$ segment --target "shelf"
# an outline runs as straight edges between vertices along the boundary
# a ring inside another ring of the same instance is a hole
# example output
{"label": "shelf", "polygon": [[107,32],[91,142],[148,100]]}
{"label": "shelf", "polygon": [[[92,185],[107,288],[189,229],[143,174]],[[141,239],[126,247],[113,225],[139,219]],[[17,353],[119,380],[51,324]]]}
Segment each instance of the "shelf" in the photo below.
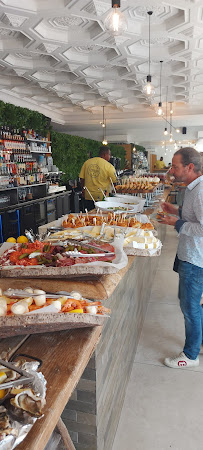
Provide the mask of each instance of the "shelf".
{"label": "shelf", "polygon": [[1,137],[0,140],[2,141],[6,141],[4,140],[13,142],[18,143],[26,143],[26,140],[25,139],[21,139],[17,140],[19,139],[5,138]]}
{"label": "shelf", "polygon": [[38,142],[45,143],[48,144],[46,143],[51,143],[51,141],[47,141],[36,139],[32,139],[26,138],[27,141],[32,142]]}
{"label": "shelf", "polygon": [[53,153],[48,151],[49,150],[45,151],[47,150],[43,151],[36,151],[31,149],[30,151],[31,153],[42,154],[46,154],[44,153],[49,154]]}

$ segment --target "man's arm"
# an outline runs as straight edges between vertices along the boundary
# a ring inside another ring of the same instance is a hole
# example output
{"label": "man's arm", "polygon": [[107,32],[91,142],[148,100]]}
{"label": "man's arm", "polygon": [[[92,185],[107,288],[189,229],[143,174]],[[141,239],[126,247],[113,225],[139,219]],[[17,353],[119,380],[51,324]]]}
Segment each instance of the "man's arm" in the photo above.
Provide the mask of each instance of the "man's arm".
{"label": "man's arm", "polygon": [[113,183],[115,183],[117,180],[116,174],[114,166],[110,164],[111,167],[109,169],[109,179],[111,178]]}
{"label": "man's arm", "polygon": [[203,237],[203,197],[202,192],[199,192],[196,197],[193,205],[194,211],[197,221],[198,222],[181,221],[183,222],[181,227],[177,230],[180,234],[184,234],[188,236],[195,237]]}
{"label": "man's arm", "polygon": [[84,163],[81,169],[79,176],[82,190],[82,196],[85,197],[85,192],[84,188],[85,184],[85,163]]}
{"label": "man's arm", "polygon": [[184,234],[188,236],[195,237],[203,237],[203,198],[201,193],[199,193],[196,198],[194,204],[194,210],[197,221],[198,222],[191,222],[182,220],[181,218],[179,219],[173,216],[165,216],[161,221],[161,223],[163,223],[174,226],[176,230],[179,234]]}
{"label": "man's arm", "polygon": [[84,188],[85,184],[85,180],[82,178],[80,178],[81,187],[82,191],[82,196],[85,197],[85,189]]}
{"label": "man's arm", "polygon": [[160,204],[162,205],[161,206],[164,212],[178,216],[179,216],[179,208],[178,208],[170,203],[164,202]]}

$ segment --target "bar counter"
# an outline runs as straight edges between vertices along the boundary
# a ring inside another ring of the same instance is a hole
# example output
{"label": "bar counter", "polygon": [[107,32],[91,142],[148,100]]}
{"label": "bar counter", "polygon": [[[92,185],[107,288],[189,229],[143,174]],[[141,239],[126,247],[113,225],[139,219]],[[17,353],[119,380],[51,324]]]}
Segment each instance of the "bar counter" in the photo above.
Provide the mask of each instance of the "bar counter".
{"label": "bar counter", "polygon": [[[44,360],[42,370],[48,381],[47,390],[47,405],[45,409],[45,417],[37,422],[19,449],[28,450],[34,450],[37,438],[37,450],[43,450],[49,437],[61,414],[76,449],[81,450],[111,450],[121,411],[127,385],[136,353],[137,345],[150,295],[151,287],[158,263],[159,257],[134,257],[130,255],[128,265],[116,274],[99,277],[93,280],[49,280],[47,285],[47,280],[25,279],[1,279],[1,289],[8,287],[22,288],[28,286],[41,288],[52,292],[78,290],[84,297],[103,300],[103,304],[111,309],[111,317],[107,319],[102,329],[101,338],[89,362],[89,358],[95,347],[101,333],[101,327],[89,328],[62,332],[31,335],[20,348],[21,352],[40,357]],[[165,226],[161,225],[159,229],[159,238],[164,241]],[[91,342],[87,351],[85,343]],[[73,390],[78,381],[77,387]]]}

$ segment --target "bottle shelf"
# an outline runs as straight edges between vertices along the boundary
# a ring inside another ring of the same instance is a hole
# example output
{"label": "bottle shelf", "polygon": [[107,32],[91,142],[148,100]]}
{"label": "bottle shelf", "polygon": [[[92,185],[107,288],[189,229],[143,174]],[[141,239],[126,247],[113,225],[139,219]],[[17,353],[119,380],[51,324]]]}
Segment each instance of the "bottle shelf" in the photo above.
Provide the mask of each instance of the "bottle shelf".
{"label": "bottle shelf", "polygon": [[43,140],[35,139],[26,138],[27,141],[32,142],[36,142],[45,143],[48,144],[46,143],[51,143],[51,141],[47,141]]}
{"label": "bottle shelf", "polygon": [[9,141],[17,143],[26,143],[26,139],[18,139],[6,138],[2,137],[1,136],[0,141]]}
{"label": "bottle shelf", "polygon": [[40,150],[41,151],[36,151],[32,149],[30,151],[31,153],[40,154],[50,154],[51,156],[51,152],[49,152],[49,151],[45,149],[44,151]]}

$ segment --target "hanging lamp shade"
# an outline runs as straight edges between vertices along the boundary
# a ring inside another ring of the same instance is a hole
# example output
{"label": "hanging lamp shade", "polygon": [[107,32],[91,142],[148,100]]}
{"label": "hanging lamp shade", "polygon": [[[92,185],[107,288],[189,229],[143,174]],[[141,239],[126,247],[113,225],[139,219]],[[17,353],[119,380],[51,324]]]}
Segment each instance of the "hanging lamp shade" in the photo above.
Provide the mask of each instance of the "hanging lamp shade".
{"label": "hanging lamp shade", "polygon": [[107,31],[114,35],[122,35],[127,29],[128,23],[127,25],[127,20],[125,16],[120,10],[120,0],[112,0],[112,8],[111,12],[107,15],[104,21],[104,26]]}
{"label": "hanging lamp shade", "polygon": [[152,97],[155,93],[154,87],[153,86],[151,82],[152,78],[150,74],[150,62],[151,57],[150,52],[150,18],[153,13],[152,11],[148,11],[147,13],[149,18],[149,72],[147,76],[147,82],[144,86],[143,89],[143,93],[148,97]]}

